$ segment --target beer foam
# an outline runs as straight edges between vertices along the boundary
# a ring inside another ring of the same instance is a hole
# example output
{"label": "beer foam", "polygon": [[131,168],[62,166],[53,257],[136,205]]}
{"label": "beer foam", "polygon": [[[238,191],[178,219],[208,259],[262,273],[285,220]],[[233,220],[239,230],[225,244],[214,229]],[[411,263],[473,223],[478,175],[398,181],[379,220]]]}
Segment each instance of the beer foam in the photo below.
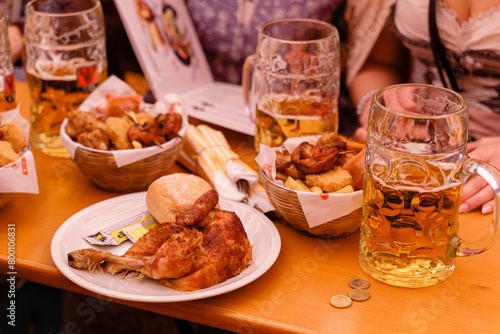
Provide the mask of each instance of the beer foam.
{"label": "beer foam", "polygon": [[[308,104],[321,102],[323,98],[312,93],[317,93],[317,89],[313,90],[308,90],[301,95],[275,94],[270,95],[258,103],[258,109],[262,112],[276,119],[311,120],[321,120],[322,116],[296,114],[284,113],[283,112],[278,105],[285,104],[289,100],[292,104],[285,106],[290,109],[294,104],[297,110],[301,109],[301,103]],[[276,110],[280,110],[280,112],[276,112]]]}
{"label": "beer foam", "polygon": [[435,192],[439,192],[454,187],[461,185],[461,182],[452,182],[449,180],[444,184],[437,187],[426,187],[426,184],[415,184],[414,186],[407,184],[402,184],[397,180],[385,180],[377,176],[372,174],[372,178],[379,183],[384,187],[391,188],[397,191],[411,191],[419,193]]}
{"label": "beer foam", "polygon": [[83,58],[74,58],[67,61],[58,59],[58,57],[54,57],[52,60],[42,59],[37,60],[33,67],[29,67],[26,71],[30,74],[44,80],[74,81],[77,79],[77,68],[87,67],[96,64]]}

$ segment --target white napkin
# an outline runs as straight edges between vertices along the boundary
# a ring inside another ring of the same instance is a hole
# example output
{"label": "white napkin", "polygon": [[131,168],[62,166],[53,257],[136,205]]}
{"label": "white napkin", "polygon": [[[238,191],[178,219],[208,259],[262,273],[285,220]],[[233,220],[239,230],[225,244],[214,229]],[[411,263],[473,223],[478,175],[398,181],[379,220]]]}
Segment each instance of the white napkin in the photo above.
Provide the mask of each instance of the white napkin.
{"label": "white napkin", "polygon": [[[39,189],[35,163],[33,155],[31,150],[28,150],[16,161],[0,168],[0,193],[30,193],[39,194]],[[21,116],[19,110],[20,104],[14,109],[6,112],[2,112],[2,124],[9,122],[12,122],[20,126],[26,138],[26,142],[29,142],[30,123]]]}
{"label": "white napkin", "polygon": [[92,112],[96,115],[103,115],[97,109],[105,110],[107,103],[107,96],[125,96],[138,95],[127,83],[123,81],[119,78],[111,74],[107,79],[97,86],[97,87],[80,105],[78,109],[82,111]]}
{"label": "white napkin", "polygon": [[[361,190],[350,193],[327,193],[319,194],[300,191],[296,192],[307,222],[310,228],[318,226],[346,215],[362,207],[363,201],[363,192]],[[261,144],[259,153],[256,159],[257,162],[269,179],[283,186],[283,181],[275,179],[276,173],[275,161],[276,159],[276,151],[281,150],[285,147],[291,153],[301,143],[305,141],[316,140],[321,136],[308,136],[288,139],[284,142],[284,146],[272,148],[266,145]]]}
{"label": "white napkin", "polygon": [[[179,162],[195,173],[199,175],[212,184],[214,188],[222,198],[229,200],[241,202],[242,201],[253,207],[257,207],[264,212],[272,211],[274,208],[267,197],[263,188],[259,183],[259,178],[257,172],[243,162],[235,152],[230,147],[223,133],[213,129],[207,125],[202,124],[197,126],[190,125],[186,135],[186,139],[183,152],[178,157]],[[237,183],[239,181],[247,181],[251,191],[250,196],[239,190]]]}

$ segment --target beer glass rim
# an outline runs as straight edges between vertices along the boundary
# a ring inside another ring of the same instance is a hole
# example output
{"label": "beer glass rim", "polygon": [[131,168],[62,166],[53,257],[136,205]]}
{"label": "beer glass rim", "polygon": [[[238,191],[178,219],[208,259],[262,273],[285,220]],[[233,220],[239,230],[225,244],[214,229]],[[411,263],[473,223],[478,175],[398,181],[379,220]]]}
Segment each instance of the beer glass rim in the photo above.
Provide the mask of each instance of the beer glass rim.
{"label": "beer glass rim", "polygon": [[[443,118],[447,118],[454,115],[461,114],[468,111],[468,103],[464,96],[453,90],[440,86],[430,84],[412,83],[403,83],[401,84],[396,84],[388,86],[378,90],[372,97],[372,103],[376,105],[377,108],[385,110],[393,114],[400,116],[412,118],[438,119]],[[445,92],[451,95],[455,96],[458,101],[461,101],[461,106],[454,111],[446,114],[437,115],[429,114],[414,114],[404,113],[382,105],[379,101],[379,97],[385,92],[400,87],[421,87],[429,89],[440,90]]]}
{"label": "beer glass rim", "polygon": [[[275,40],[290,44],[295,43],[315,43],[327,39],[334,38],[338,38],[338,31],[336,27],[328,22],[319,20],[303,18],[293,18],[291,19],[283,19],[273,20],[265,23],[261,26],[259,30],[259,34]],[[293,40],[281,38],[270,35],[265,32],[270,26],[291,22],[315,24],[322,27],[327,29],[326,30],[330,32],[324,36],[320,38],[304,40]]]}
{"label": "beer glass rim", "polygon": [[30,0],[26,5],[26,14],[34,14],[48,16],[56,17],[77,16],[92,12],[101,7],[101,5],[100,0],[92,0],[96,2],[93,6],[83,10],[73,12],[61,13],[55,13],[35,10],[33,7],[33,4],[42,0]]}

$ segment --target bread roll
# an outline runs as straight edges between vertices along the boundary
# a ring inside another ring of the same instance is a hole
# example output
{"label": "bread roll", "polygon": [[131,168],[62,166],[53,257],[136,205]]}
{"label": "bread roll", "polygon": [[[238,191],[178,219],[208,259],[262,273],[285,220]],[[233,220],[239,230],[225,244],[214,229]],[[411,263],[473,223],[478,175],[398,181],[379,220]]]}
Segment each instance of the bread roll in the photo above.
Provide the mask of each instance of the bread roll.
{"label": "bread roll", "polygon": [[193,174],[177,173],[164,176],[151,183],[147,191],[146,198],[146,204],[149,211],[158,222],[175,222],[175,217],[178,213],[187,211],[199,197],[212,188],[210,184],[203,179]]}

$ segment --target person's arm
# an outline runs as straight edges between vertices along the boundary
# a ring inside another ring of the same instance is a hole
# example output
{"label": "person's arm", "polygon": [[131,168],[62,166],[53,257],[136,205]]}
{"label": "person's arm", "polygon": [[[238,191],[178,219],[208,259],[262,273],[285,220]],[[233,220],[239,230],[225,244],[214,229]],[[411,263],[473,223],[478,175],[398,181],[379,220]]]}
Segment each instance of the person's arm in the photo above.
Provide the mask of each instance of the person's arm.
{"label": "person's arm", "polygon": [[396,36],[392,26],[384,28],[380,35],[366,62],[353,80],[350,89],[350,93],[353,103],[357,106],[361,100],[364,100],[363,112],[358,117],[362,128],[366,129],[368,122],[370,99],[363,99],[367,93],[383,88],[390,85],[402,82],[406,79],[406,74],[408,71],[409,63],[407,51]]}
{"label": "person's arm", "polygon": [[9,24],[8,30],[9,40],[11,52],[12,63],[15,63],[21,58],[23,50],[24,45],[23,38],[23,34],[19,26],[14,24],[10,25]]}

